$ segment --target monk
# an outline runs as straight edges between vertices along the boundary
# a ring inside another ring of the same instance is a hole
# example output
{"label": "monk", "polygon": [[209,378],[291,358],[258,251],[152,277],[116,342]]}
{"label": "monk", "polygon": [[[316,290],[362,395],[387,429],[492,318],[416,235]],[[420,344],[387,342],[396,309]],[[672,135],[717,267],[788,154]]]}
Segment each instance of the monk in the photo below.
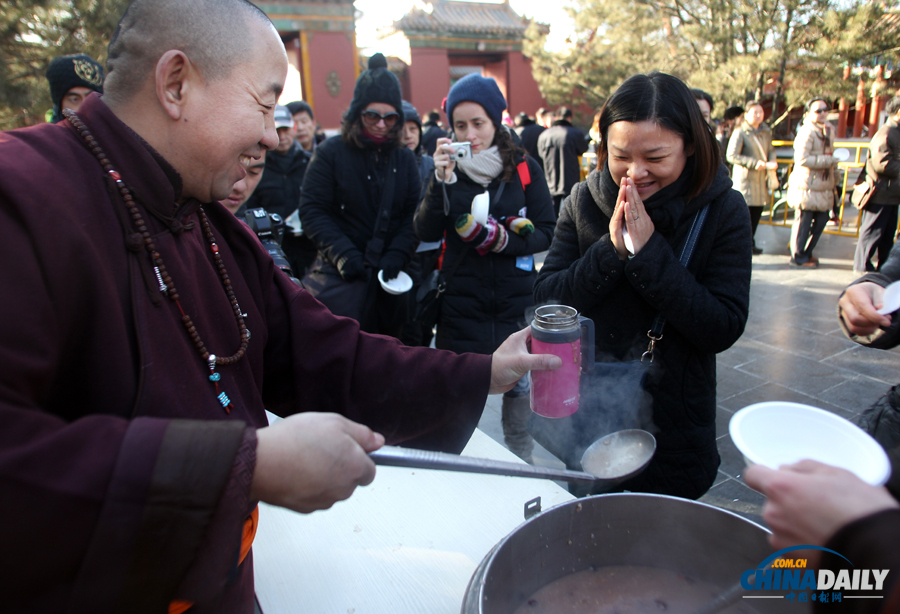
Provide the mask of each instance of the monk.
{"label": "monk", "polygon": [[[0,574],[5,612],[249,613],[253,611],[252,539],[259,500],[303,512],[325,509],[374,480],[375,468],[367,453],[387,442],[459,453],[478,422],[487,394],[508,391],[528,370],[558,367],[559,358],[528,354],[526,330],[511,336],[491,357],[404,347],[393,339],[361,333],[355,320],[336,317],[280,272],[247,227],[221,205],[250,165],[278,144],[272,115],[288,69],[284,45],[266,15],[247,0],[135,0],[125,12],[109,47],[108,75],[103,96],[93,94],[64,121],[0,134],[0,288],[0,526],[4,526]],[[268,428],[264,408],[288,418]]]}

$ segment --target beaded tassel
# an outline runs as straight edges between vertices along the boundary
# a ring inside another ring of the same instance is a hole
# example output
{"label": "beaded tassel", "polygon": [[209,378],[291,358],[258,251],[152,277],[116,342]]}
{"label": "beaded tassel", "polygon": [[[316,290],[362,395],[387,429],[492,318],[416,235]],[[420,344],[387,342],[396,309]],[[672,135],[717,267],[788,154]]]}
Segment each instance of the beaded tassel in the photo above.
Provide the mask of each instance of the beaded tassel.
{"label": "beaded tassel", "polygon": [[224,288],[235,315],[241,338],[240,346],[236,353],[229,357],[218,357],[208,351],[189,315],[185,313],[180,303],[180,297],[160,255],[156,250],[154,242],[130,191],[121,179],[121,175],[113,169],[109,160],[96,140],[75,112],[67,109],[62,112],[76,129],[88,147],[96,157],[104,171],[112,178],[118,188],[136,228],[142,236],[145,248],[151,257],[160,292],[166,295],[174,302],[182,316],[182,323],[203,360],[207,362],[210,370],[209,380],[214,384],[217,399],[228,415],[234,407],[229,398],[219,387],[221,376],[216,370],[216,365],[229,365],[237,363],[246,353],[251,335],[243,320],[246,314],[242,313],[232,287],[232,283],[226,269],[208,219],[202,207],[198,208],[198,215]]}
{"label": "beaded tassel", "polygon": [[215,371],[216,360],[217,358],[214,354],[210,354],[208,361],[210,372],[209,380],[212,381],[216,391],[218,400],[223,407],[227,414],[230,414],[233,406],[227,394],[219,389],[219,382],[221,378],[221,375]]}

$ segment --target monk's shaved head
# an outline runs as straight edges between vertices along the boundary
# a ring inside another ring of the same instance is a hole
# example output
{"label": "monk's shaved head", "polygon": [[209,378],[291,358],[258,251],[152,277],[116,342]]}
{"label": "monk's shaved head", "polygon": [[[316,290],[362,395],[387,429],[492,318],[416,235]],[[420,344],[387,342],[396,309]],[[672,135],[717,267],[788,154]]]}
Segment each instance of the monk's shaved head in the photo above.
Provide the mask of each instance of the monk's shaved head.
{"label": "monk's shaved head", "polygon": [[134,0],[125,12],[110,43],[108,53],[108,72],[104,87],[106,96],[115,102],[123,103],[130,99],[154,73],[159,58],[169,50],[181,50],[198,69],[207,82],[226,78],[237,64],[251,59],[255,43],[252,21],[273,27],[270,20],[258,7],[246,0]]}

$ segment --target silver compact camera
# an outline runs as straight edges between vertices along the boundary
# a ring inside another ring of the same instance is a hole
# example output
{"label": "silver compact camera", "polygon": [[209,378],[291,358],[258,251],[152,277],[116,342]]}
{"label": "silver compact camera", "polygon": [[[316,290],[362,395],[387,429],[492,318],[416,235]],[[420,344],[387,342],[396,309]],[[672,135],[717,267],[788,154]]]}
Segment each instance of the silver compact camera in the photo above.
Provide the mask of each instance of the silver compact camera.
{"label": "silver compact camera", "polygon": [[450,157],[455,160],[468,159],[472,157],[471,142],[454,142],[450,144]]}

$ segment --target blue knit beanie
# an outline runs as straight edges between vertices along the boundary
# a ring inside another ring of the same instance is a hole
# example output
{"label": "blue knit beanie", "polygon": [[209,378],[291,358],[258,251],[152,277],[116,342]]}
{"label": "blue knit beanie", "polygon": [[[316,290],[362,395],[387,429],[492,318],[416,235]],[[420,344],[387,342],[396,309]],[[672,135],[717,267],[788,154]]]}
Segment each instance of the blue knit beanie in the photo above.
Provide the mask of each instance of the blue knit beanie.
{"label": "blue knit beanie", "polygon": [[486,78],[476,73],[472,73],[459,80],[450,90],[446,103],[446,112],[452,127],[453,122],[453,111],[457,104],[467,101],[474,102],[482,106],[495,126],[499,128],[502,124],[502,113],[507,107],[507,103],[496,82],[493,78]]}

